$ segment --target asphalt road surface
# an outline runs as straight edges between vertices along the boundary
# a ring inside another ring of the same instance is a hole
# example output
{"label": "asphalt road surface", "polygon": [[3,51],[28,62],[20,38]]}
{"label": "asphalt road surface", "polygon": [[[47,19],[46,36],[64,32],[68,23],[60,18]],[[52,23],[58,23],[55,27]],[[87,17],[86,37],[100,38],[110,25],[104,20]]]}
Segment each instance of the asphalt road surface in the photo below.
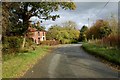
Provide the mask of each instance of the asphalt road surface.
{"label": "asphalt road surface", "polygon": [[29,69],[23,77],[24,78],[118,78],[118,72],[114,70],[113,70],[108,66],[103,63],[98,59],[91,55],[90,55],[83,50],[80,46],[82,45],[80,44],[65,44],[67,45],[62,45],[57,48],[52,52],[43,58],[42,60],[38,61],[39,62],[32,67],[34,68]]}

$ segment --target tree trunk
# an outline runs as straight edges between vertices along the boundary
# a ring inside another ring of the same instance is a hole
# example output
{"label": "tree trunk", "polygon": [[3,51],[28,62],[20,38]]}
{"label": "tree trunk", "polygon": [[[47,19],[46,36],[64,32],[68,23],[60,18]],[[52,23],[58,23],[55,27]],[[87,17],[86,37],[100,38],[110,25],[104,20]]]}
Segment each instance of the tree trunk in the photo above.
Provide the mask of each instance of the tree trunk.
{"label": "tree trunk", "polygon": [[29,24],[29,20],[28,16],[24,14],[23,16],[24,16],[23,20],[24,32],[24,36],[22,46],[22,48],[23,50],[26,42],[26,35],[28,28]]}
{"label": "tree trunk", "polygon": [[27,11],[28,6],[27,2],[25,7],[24,5],[24,11],[25,11],[22,16],[23,16],[23,20],[24,32],[24,36],[22,46],[22,48],[23,50],[26,42],[26,34],[29,26],[29,22],[30,16],[26,13]]}
{"label": "tree trunk", "polygon": [[22,48],[23,50],[26,42],[26,34],[25,34],[23,39]]}

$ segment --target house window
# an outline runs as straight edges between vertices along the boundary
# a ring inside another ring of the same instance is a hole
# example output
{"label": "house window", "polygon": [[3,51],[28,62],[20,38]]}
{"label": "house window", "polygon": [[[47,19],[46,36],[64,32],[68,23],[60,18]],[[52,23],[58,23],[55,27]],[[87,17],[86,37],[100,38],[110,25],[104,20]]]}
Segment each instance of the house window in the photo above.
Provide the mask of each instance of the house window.
{"label": "house window", "polygon": [[39,43],[40,42],[40,38],[38,38]]}
{"label": "house window", "polygon": [[38,30],[38,36],[40,36],[40,32]]}

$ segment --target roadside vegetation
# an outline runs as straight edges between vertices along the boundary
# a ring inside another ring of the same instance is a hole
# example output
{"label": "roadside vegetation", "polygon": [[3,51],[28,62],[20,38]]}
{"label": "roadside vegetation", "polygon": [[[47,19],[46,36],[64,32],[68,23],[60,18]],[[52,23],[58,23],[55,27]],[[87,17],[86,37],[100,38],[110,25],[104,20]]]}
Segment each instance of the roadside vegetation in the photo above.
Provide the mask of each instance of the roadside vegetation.
{"label": "roadside vegetation", "polygon": [[50,51],[51,51],[51,47],[49,46],[38,46],[37,45],[36,50],[32,51],[34,50],[32,50],[28,52],[20,53],[15,54],[17,55],[5,55],[3,56],[2,73],[3,71],[2,76],[4,78],[17,78],[24,75],[25,72],[30,68],[38,61]]}
{"label": "roadside vegetation", "polygon": [[106,60],[110,62],[115,64],[120,65],[120,38],[118,26],[117,23],[118,25],[117,19],[114,17],[109,18],[111,19],[105,20],[98,20],[89,28],[88,28],[85,26],[83,26],[81,30],[82,31],[81,33],[83,34],[79,35],[84,37],[80,37],[80,40],[84,42],[82,48],[83,46],[83,50],[84,49],[90,53],[96,56],[102,57],[101,58]]}
{"label": "roadside vegetation", "polygon": [[118,49],[113,48],[109,48],[105,46],[102,46],[90,43],[84,43],[82,47],[84,48],[82,49],[84,49],[90,53],[91,54],[106,60],[113,63],[117,65],[120,64],[120,50]]}

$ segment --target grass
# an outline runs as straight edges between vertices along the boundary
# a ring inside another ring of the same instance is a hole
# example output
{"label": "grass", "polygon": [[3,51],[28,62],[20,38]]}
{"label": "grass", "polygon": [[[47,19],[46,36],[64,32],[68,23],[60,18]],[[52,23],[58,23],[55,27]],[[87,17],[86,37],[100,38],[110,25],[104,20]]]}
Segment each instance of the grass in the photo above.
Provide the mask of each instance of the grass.
{"label": "grass", "polygon": [[16,78],[20,77],[30,68],[40,59],[45,55],[46,55],[47,52],[51,50],[51,47],[47,46],[40,46],[42,47],[38,46],[36,50],[25,53],[19,53],[18,55],[12,56],[8,55],[4,57],[4,60],[2,66],[2,78]]}
{"label": "grass", "polygon": [[83,46],[83,49],[90,53],[94,55],[102,58],[106,60],[115,64],[120,65],[120,50],[119,49],[109,48],[97,45],[90,43],[83,43],[82,48]]}

